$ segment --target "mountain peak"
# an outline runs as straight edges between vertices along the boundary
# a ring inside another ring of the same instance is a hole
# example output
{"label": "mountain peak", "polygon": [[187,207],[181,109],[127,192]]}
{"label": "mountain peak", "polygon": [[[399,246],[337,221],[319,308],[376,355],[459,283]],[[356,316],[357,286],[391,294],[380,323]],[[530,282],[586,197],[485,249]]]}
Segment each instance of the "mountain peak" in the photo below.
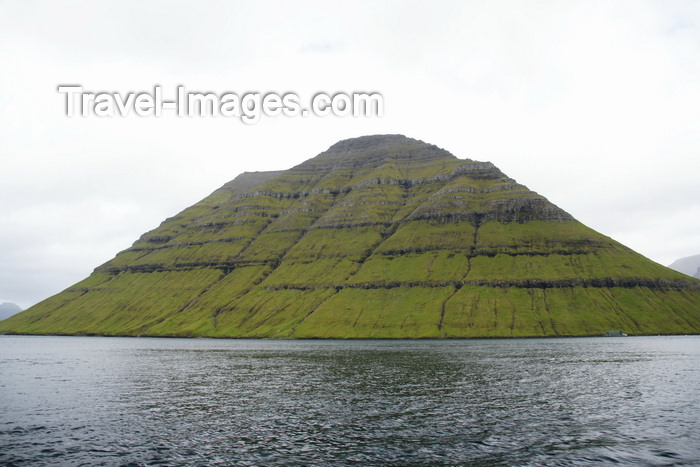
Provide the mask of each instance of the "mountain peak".
{"label": "mountain peak", "polygon": [[315,157],[303,163],[299,167],[319,169],[320,167],[333,168],[368,168],[380,166],[386,163],[419,162],[427,162],[443,160],[453,160],[457,158],[447,151],[434,145],[398,134],[387,134],[383,135],[371,135],[342,140],[334,144],[327,150]]}
{"label": "mountain peak", "polygon": [[329,153],[351,155],[361,154],[370,151],[378,151],[395,152],[400,148],[406,149],[429,148],[437,148],[435,146],[416,139],[410,138],[400,134],[377,134],[375,135],[368,135],[342,140],[332,145],[327,151]]}

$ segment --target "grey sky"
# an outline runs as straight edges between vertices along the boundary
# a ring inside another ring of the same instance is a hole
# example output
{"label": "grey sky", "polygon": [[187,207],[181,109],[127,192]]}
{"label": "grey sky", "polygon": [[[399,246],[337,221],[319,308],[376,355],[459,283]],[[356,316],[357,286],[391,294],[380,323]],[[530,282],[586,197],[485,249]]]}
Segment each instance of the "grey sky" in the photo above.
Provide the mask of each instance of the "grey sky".
{"label": "grey sky", "polygon": [[[314,156],[338,140],[365,134],[400,133],[441,146],[459,157],[493,161],[505,173],[543,195],[591,227],[663,264],[700,252],[700,2],[637,1],[533,2],[58,2],[0,1],[0,301],[14,301],[24,308],[74,283],[167,217],[196,202],[242,171],[285,169]],[[385,112],[382,118],[274,117],[249,126],[234,118],[119,117],[66,118],[58,84],[80,84],[87,90],[116,92],[147,91],[157,84],[173,91],[178,83],[192,90],[220,92],[296,92],[304,99],[320,91],[378,91],[384,96]]]}

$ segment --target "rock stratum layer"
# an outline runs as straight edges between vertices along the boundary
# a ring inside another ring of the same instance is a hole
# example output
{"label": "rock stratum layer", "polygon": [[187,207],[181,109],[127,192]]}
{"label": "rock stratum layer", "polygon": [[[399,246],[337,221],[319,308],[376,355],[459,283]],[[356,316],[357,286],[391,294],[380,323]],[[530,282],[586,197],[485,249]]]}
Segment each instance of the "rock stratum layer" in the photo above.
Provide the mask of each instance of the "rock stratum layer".
{"label": "rock stratum layer", "polygon": [[307,338],[389,338],[500,337],[598,335],[610,329],[620,329],[629,334],[700,333],[700,282],[662,266],[587,227],[543,197],[510,179],[491,163],[462,160],[433,145],[395,134],[343,140],[319,155],[287,171],[245,173],[146,234],[83,281],[0,324],[0,333]]}

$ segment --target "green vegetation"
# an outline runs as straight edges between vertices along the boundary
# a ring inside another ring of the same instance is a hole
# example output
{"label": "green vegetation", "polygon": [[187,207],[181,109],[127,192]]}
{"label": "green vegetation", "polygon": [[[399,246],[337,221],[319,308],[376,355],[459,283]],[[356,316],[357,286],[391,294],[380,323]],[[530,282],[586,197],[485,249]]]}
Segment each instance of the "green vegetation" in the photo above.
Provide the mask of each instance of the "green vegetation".
{"label": "green vegetation", "polygon": [[600,335],[608,329],[620,329],[629,334],[700,333],[700,282],[661,266],[585,226],[541,196],[514,182],[491,164],[458,159],[440,148],[400,136],[375,136],[343,141],[316,157],[285,172],[258,172],[242,174],[198,203],[167,220],[76,285],[0,323],[0,333],[305,338],[395,338],[502,337]]}

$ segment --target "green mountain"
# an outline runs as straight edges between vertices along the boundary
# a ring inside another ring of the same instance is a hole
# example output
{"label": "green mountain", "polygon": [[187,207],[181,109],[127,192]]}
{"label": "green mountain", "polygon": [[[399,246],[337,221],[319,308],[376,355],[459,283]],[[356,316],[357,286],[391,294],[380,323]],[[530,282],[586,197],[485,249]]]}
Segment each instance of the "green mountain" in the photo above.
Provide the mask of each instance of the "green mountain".
{"label": "green mountain", "polygon": [[36,333],[175,336],[341,338],[599,335],[613,328],[631,334],[700,333],[700,282],[656,263],[584,225],[540,195],[510,179],[491,163],[462,160],[435,146],[397,135],[363,137],[339,142],[320,155],[284,172],[244,173],[193,206],[168,219],[74,286],[0,323],[0,333]]}

